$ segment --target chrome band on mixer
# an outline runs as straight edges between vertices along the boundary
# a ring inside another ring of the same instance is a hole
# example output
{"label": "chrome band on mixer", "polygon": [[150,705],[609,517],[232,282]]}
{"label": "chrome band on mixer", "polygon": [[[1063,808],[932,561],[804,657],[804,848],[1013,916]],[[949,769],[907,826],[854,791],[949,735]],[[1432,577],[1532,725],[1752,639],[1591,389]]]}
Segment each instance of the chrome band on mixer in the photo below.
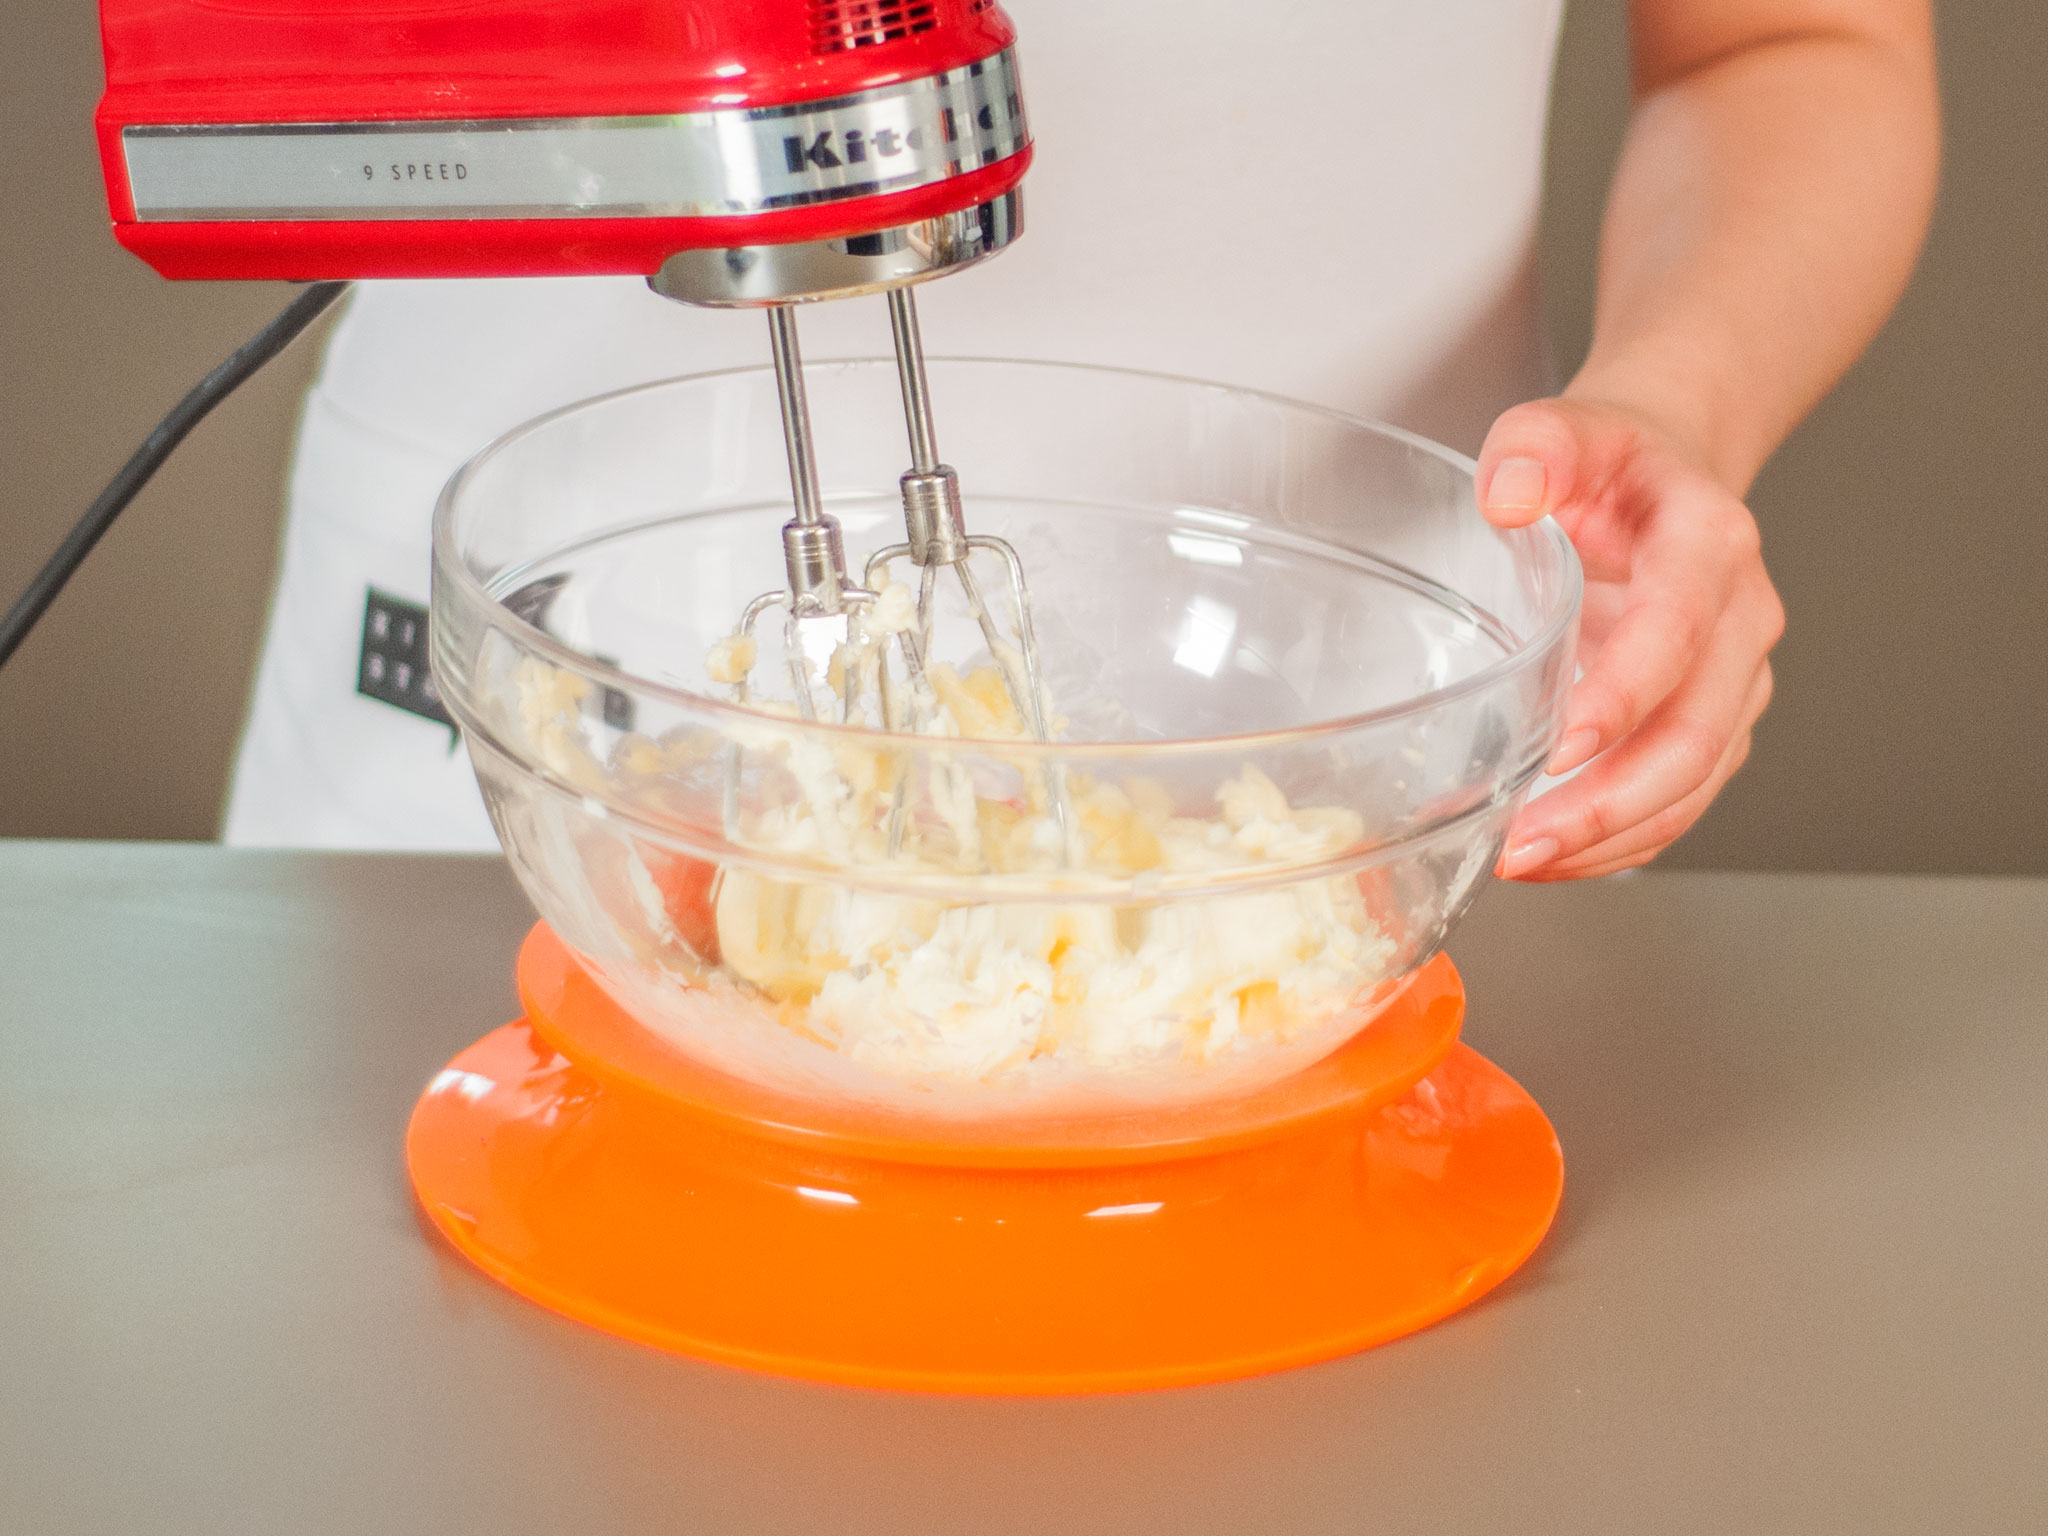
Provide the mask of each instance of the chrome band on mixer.
{"label": "chrome band on mixer", "polygon": [[997,199],[966,209],[863,235],[785,244],[687,250],[673,254],[647,282],[664,297],[712,307],[751,307],[871,294],[962,268],[1005,249],[1023,230],[1021,190],[1013,188]]}
{"label": "chrome band on mixer", "polygon": [[1006,159],[1030,144],[1013,54],[1005,50],[971,65],[822,102],[663,115],[439,121],[140,125],[123,129],[123,150],[138,221],[409,219],[740,216],[925,187]]}

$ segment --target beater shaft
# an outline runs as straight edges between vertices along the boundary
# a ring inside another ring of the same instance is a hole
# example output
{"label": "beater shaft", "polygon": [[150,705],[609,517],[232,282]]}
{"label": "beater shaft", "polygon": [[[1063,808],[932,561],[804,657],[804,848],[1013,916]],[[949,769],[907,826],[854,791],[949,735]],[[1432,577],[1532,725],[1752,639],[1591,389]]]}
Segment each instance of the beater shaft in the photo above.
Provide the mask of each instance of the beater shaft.
{"label": "beater shaft", "polygon": [[769,308],[770,335],[795,514],[782,530],[792,618],[811,613],[834,615],[842,613],[849,588],[839,522],[823,513],[794,310],[787,304]]}
{"label": "beater shaft", "polygon": [[786,304],[769,307],[768,316],[773,360],[797,522],[814,525],[822,521],[816,466],[794,309]]}
{"label": "beater shaft", "polygon": [[940,468],[931,412],[919,324],[912,290],[906,287],[889,291],[888,306],[912,456],[913,472],[929,476]]}

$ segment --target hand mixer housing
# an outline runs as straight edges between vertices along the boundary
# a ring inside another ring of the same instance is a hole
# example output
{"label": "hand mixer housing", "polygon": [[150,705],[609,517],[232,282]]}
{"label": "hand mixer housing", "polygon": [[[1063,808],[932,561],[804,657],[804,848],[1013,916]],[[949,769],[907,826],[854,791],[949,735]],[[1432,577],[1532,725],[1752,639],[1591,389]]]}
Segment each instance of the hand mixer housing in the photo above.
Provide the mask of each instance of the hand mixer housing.
{"label": "hand mixer housing", "polygon": [[[793,701],[814,717],[832,656],[858,635],[851,614],[877,594],[849,579],[840,528],[820,502],[792,303],[888,290],[911,452],[903,486],[907,541],[893,550],[922,568],[915,630],[897,635],[911,701],[920,699],[937,572],[951,568],[994,651],[1020,713],[1045,735],[1021,570],[1007,545],[967,536],[954,472],[939,461],[910,283],[966,266],[1006,247],[1022,229],[1019,184],[1032,156],[1007,18],[993,0],[564,0],[540,7],[492,0],[101,0],[108,86],[98,114],[99,143],[117,238],[169,278],[315,279],[640,274],[661,294],[698,305],[769,307],[796,513],[783,534],[787,591],[763,594],[742,617],[746,656],[760,615],[779,606]],[[1004,643],[968,565],[976,547],[999,557],[1015,608],[1014,643]]]}
{"label": "hand mixer housing", "polygon": [[101,0],[107,84],[96,122],[116,236],[167,277],[261,279],[643,274],[672,297],[708,303],[762,303],[874,289],[943,271],[999,249],[1017,233],[1017,188],[1031,157],[1007,18],[992,0],[565,0],[543,6],[476,0]]}

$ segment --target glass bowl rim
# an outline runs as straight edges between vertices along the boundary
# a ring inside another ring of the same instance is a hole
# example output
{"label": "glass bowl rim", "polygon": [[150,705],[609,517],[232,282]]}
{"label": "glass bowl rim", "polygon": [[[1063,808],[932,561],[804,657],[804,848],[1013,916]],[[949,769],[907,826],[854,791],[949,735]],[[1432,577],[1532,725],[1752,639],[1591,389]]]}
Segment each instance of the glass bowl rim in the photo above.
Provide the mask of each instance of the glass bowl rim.
{"label": "glass bowl rim", "polygon": [[[753,364],[655,379],[572,401],[513,426],[471,455],[449,478],[436,500],[431,537],[434,583],[451,572],[459,602],[484,610],[486,624],[508,630],[521,645],[600,687],[650,697],[720,721],[786,730],[791,739],[937,742],[934,738],[824,720],[792,720],[627,671],[567,645],[495,600],[454,546],[455,502],[467,483],[516,442],[559,421],[634,396],[723,378],[773,375],[770,364]],[[1529,640],[1495,661],[1450,684],[1390,705],[1302,725],[1228,735],[1095,743],[1022,739],[942,738],[946,746],[995,748],[1026,761],[1135,757],[1147,759],[1222,751],[1244,752],[1308,742],[1424,715],[1541,663],[1576,621],[1583,595],[1583,572],[1574,547],[1553,516],[1503,532],[1541,536],[1559,560],[1564,580],[1556,611]],[[1476,461],[1428,438],[1386,422],[1272,392],[1171,373],[1089,363],[934,354],[928,364],[1013,368],[1052,373],[1084,373],[1199,389],[1284,408],[1403,443],[1471,477]],[[853,365],[896,373],[893,359],[861,356],[805,360],[806,370]],[[446,695],[444,702],[469,730],[470,701]],[[626,532],[649,525],[641,522],[615,531]]]}

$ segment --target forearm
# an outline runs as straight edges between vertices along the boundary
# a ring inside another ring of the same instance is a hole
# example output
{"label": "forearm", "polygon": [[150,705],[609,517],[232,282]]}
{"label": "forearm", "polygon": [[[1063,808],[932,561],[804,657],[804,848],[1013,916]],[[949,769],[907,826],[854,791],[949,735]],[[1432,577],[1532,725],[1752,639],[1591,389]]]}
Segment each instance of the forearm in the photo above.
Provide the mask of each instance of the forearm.
{"label": "forearm", "polygon": [[1567,395],[1623,407],[1653,422],[1738,495],[1790,430],[1846,370],[1888,314],[1911,271],[1933,202],[1939,134],[1931,51],[1905,39],[1826,28],[1750,39],[1694,62],[1672,57],[1671,0],[1638,0],[1638,105],[1616,174],[1604,227],[1593,347]]}

